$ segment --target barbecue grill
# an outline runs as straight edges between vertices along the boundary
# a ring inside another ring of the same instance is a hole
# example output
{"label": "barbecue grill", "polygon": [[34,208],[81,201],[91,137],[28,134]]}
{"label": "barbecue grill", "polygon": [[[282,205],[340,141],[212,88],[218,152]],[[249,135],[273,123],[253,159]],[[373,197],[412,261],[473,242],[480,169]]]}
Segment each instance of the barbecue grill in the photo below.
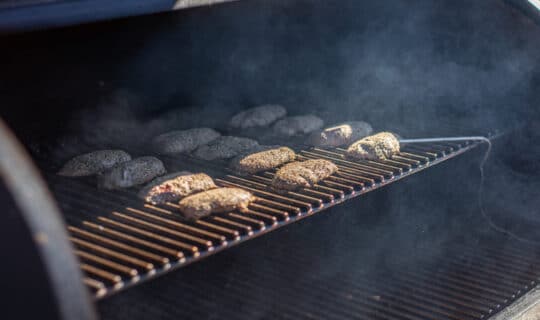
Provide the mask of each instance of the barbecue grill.
{"label": "barbecue grill", "polygon": [[[0,26],[5,33],[2,54],[5,70],[0,133],[0,193],[8,222],[2,224],[5,280],[8,304],[2,312],[7,318],[86,319],[444,319],[535,319],[538,306],[540,239],[535,233],[540,220],[535,216],[539,168],[537,90],[539,69],[534,58],[540,49],[535,40],[539,31],[534,2],[477,2],[463,15],[464,2],[372,4],[346,1],[339,5],[316,1],[242,1],[205,7],[222,1],[141,2],[138,7],[125,4],[96,6],[90,2],[31,2],[0,5]],[[201,160],[190,154],[156,155],[169,171],[205,172],[221,187],[239,187],[257,196],[247,209],[214,214],[192,221],[181,216],[178,203],[150,204],[137,197],[138,187],[116,190],[99,189],[94,176],[75,178],[57,175],[60,166],[73,156],[99,149],[123,149],[134,157],[152,155],[151,138],[166,131],[209,126],[226,135],[246,135],[264,144],[292,147],[298,160],[325,159],[337,164],[339,171],[310,187],[280,193],[270,186],[276,169],[243,176],[230,169],[229,160]],[[238,111],[266,102],[284,103],[290,115],[317,114],[328,124],[365,119],[378,131],[394,131],[401,137],[401,151],[386,160],[352,160],[345,156],[347,146],[324,148],[307,145],[306,134],[283,139],[259,129],[244,131],[227,127],[227,120]],[[78,23],[202,5],[195,9],[82,25]],[[475,25],[477,15],[489,8],[493,22],[484,27]],[[65,28],[17,33],[61,25]]]}

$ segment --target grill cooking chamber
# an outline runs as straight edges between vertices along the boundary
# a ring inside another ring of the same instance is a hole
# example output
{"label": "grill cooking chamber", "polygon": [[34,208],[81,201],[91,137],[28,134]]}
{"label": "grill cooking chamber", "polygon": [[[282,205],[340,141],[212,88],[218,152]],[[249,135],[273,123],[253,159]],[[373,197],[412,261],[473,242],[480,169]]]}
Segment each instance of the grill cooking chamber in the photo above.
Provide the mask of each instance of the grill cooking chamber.
{"label": "grill cooking chamber", "polygon": [[[510,319],[535,304],[540,254],[536,215],[538,176],[538,110],[537,25],[528,16],[500,1],[373,4],[347,0],[338,5],[321,1],[252,1],[166,14],[4,37],[2,57],[5,64],[2,117],[24,146],[57,204],[68,249],[51,253],[53,257],[65,254],[81,273],[76,275],[99,319],[268,319],[272,318],[319,319]],[[485,181],[481,184],[479,168],[487,145],[475,139],[449,142],[403,143],[400,154],[387,161],[351,161],[343,157],[344,148],[323,149],[306,146],[304,136],[281,139],[265,136],[260,129],[244,133],[262,143],[293,147],[300,160],[327,159],[339,166],[339,172],[311,187],[280,195],[267,186],[276,170],[240,177],[228,168],[228,161],[202,161],[189,155],[159,156],[169,172],[185,170],[210,174],[218,185],[248,189],[259,198],[244,212],[232,211],[189,222],[181,217],[176,204],[152,205],[137,198],[137,188],[113,191],[97,189],[95,177],[72,179],[55,174],[64,162],[76,155],[98,149],[121,148],[134,157],[153,154],[147,146],[153,136],[172,130],[206,126],[231,135],[244,134],[226,127],[230,117],[242,109],[268,103],[284,104],[289,115],[316,114],[328,124],[354,120],[368,121],[376,131],[394,131],[403,138],[483,135],[492,137],[493,149],[484,168]],[[24,289],[31,294],[34,282],[23,282]],[[62,300],[58,304],[85,303]]]}

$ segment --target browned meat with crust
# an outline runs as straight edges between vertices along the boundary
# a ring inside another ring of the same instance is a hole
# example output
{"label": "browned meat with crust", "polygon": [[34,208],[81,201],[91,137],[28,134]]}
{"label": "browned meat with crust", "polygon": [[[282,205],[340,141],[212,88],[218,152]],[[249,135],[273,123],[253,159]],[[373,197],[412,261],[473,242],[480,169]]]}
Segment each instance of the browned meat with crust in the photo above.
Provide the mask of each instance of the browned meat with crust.
{"label": "browned meat with crust", "polygon": [[285,116],[287,112],[283,106],[279,105],[263,105],[261,106],[255,107],[241,112],[233,116],[230,121],[230,125],[232,128],[243,129],[255,127],[267,126],[279,119]]}
{"label": "browned meat with crust", "polygon": [[210,214],[235,210],[246,210],[250,203],[255,200],[255,197],[249,192],[239,188],[222,188],[214,189],[194,194],[182,199],[179,203],[180,210],[187,219],[198,219]]}
{"label": "browned meat with crust", "polygon": [[142,184],[147,182],[158,176],[165,174],[166,172],[164,165],[159,159],[149,156],[134,159],[130,161],[121,163],[115,166],[102,174],[98,176],[98,186],[107,189],[115,189],[126,188]]}
{"label": "browned meat with crust", "polygon": [[127,153],[121,150],[100,150],[92,152],[86,154],[80,155],[72,159],[65,164],[58,173],[58,175],[74,177],[94,175],[106,170],[120,163],[131,160],[131,156]]}
{"label": "browned meat with crust", "polygon": [[311,187],[319,181],[326,178],[334,173],[338,171],[338,167],[330,161],[322,159],[315,159],[311,160],[293,162],[285,165],[277,171],[270,185],[276,190],[280,192],[285,192],[289,190],[293,190],[304,187]]}
{"label": "browned meat with crust", "polygon": [[208,144],[200,147],[194,152],[194,156],[198,158],[206,160],[225,159],[231,158],[240,154],[246,152],[255,148],[259,146],[258,142],[252,139],[240,137],[228,136],[223,136]]}
{"label": "browned meat with crust", "polygon": [[304,115],[287,117],[276,122],[273,126],[273,131],[276,135],[285,136],[291,136],[310,133],[323,127],[324,121],[320,118],[314,115],[308,114],[309,115]]}
{"label": "browned meat with crust", "polygon": [[194,150],[198,147],[206,144],[220,137],[220,133],[210,128],[193,128],[191,129],[178,131],[174,131],[162,134],[156,137],[152,141],[152,146],[154,150],[160,154],[173,154],[190,152]]}
{"label": "browned meat with crust", "polygon": [[308,139],[308,144],[319,147],[335,147],[349,144],[372,133],[372,127],[368,123],[361,121],[352,121],[334,125],[313,133]]}
{"label": "browned meat with crust", "polygon": [[230,166],[236,171],[241,174],[251,174],[276,168],[285,163],[295,160],[296,155],[294,151],[287,147],[277,147],[245,155],[239,156],[231,160]]}
{"label": "browned meat with crust", "polygon": [[205,191],[211,189],[217,188],[212,178],[204,173],[199,173],[193,174],[186,171],[182,171],[159,177],[153,180],[139,192],[139,197],[148,202],[155,204],[160,204],[168,202],[177,202],[182,198],[198,192]]}
{"label": "browned meat with crust", "polygon": [[381,132],[374,135],[366,137],[353,143],[347,150],[346,154],[348,158],[355,159],[380,160],[385,160],[391,158],[391,156],[400,151],[400,144],[396,135],[389,132]]}

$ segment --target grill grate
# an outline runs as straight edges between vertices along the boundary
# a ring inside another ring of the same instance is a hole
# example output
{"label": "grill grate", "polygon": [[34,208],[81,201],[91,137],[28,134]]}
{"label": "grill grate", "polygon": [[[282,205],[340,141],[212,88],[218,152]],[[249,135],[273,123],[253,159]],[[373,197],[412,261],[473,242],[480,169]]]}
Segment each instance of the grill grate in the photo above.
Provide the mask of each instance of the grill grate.
{"label": "grill grate", "polygon": [[[218,313],[221,318],[244,319],[366,319],[425,320],[429,319],[476,320],[489,318],[538,284],[540,273],[536,267],[540,261],[540,252],[537,247],[514,243],[501,235],[491,236],[473,241],[453,241],[440,248],[432,248],[408,261],[387,259],[388,264],[377,263],[368,257],[363,257],[358,245],[364,237],[355,235],[338,245],[331,241],[320,241],[320,233],[329,230],[313,227],[317,232],[306,234],[301,232],[290,235],[279,234],[279,239],[285,238],[283,242],[271,241],[263,245],[238,248],[237,260],[229,251],[224,259],[209,259],[207,263],[199,268],[190,268],[144,285],[139,289],[101,301],[99,305],[104,319],[143,319],[151,315],[161,319],[210,319]],[[320,263],[322,251],[331,263]],[[302,239],[290,238],[303,234]],[[130,308],[121,308],[129,302]],[[368,266],[377,266],[375,270]]]}
{"label": "grill grate", "polygon": [[401,153],[386,161],[347,161],[342,156],[344,149],[325,150],[314,148],[298,152],[299,159],[323,158],[333,161],[339,168],[339,172],[312,187],[284,194],[277,194],[267,187],[275,172],[269,172],[245,177],[236,175],[228,170],[225,162],[202,162],[188,157],[167,157],[163,159],[170,171],[187,170],[186,166],[197,167],[213,175],[217,184],[223,186],[237,186],[253,192],[258,198],[246,212],[231,212],[209,216],[193,222],[187,221],[177,214],[178,206],[172,203],[158,206],[147,204],[137,198],[135,190],[106,191],[95,188],[95,181],[91,179],[72,179],[60,177],[50,173],[47,178],[66,216],[73,245],[81,262],[81,268],[86,275],[84,281],[97,298],[102,298],[124,288],[195,261],[313,214],[352,198],[398,180],[453,157],[477,146],[477,142],[467,141],[460,143],[417,144],[403,146]]}

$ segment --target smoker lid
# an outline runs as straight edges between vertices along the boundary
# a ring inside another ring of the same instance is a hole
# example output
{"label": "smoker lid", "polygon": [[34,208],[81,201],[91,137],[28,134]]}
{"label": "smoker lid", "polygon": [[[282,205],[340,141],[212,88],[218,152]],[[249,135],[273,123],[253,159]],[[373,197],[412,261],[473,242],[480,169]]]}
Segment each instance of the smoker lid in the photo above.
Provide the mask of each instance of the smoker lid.
{"label": "smoker lid", "polygon": [[0,34],[42,29],[72,25],[116,18],[170,11],[233,1],[236,0],[120,0],[116,1],[100,0],[8,0],[0,2]]}

